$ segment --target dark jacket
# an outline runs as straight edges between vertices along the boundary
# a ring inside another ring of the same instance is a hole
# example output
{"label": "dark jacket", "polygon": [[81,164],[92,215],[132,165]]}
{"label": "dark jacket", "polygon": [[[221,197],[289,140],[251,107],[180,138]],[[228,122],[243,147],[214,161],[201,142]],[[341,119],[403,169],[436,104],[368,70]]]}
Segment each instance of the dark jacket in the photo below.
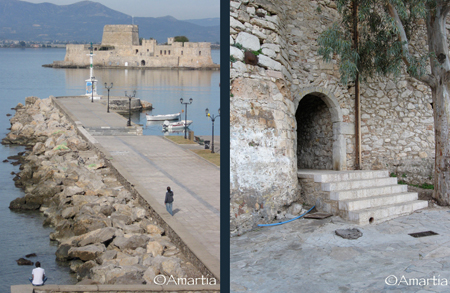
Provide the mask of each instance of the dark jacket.
{"label": "dark jacket", "polygon": [[173,196],[173,194],[174,196],[173,191],[167,191],[166,194],[165,199],[165,203],[164,201],[165,205],[167,203],[172,203],[174,201]]}

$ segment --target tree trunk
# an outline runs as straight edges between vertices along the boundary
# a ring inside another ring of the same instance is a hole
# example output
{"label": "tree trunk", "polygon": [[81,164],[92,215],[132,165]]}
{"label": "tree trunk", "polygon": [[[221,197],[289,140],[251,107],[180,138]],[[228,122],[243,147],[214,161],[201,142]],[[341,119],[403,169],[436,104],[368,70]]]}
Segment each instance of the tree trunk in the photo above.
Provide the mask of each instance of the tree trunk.
{"label": "tree trunk", "polygon": [[448,56],[449,53],[447,40],[446,17],[448,12],[445,2],[439,2],[434,9],[431,9],[426,21],[427,29],[429,52],[434,52],[436,59],[430,58],[431,72],[434,78],[433,84],[429,84],[432,91],[434,124],[435,128],[435,160],[434,191],[433,196],[440,205],[450,205],[450,143],[449,138],[450,116],[450,100],[449,95],[450,83],[447,76],[450,69],[450,64]]}
{"label": "tree trunk", "polygon": [[449,137],[450,115],[450,101],[447,84],[443,83],[438,85],[435,89],[432,89],[432,93],[434,113],[435,141],[435,163],[434,186],[434,192],[433,196],[437,201],[439,205],[450,205],[450,148]]}

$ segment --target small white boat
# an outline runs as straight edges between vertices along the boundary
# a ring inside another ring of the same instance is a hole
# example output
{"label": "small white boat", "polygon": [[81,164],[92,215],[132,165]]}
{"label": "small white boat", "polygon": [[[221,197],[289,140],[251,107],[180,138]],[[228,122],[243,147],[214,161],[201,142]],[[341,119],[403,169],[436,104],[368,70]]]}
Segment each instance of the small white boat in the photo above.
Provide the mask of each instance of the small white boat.
{"label": "small white boat", "polygon": [[[172,123],[166,120],[163,124],[163,128],[170,129],[181,129],[185,128],[185,120],[174,122],[172,122]],[[186,127],[189,127],[190,123],[191,125],[193,121],[191,120],[187,120],[186,123]]]}
{"label": "small white boat", "polygon": [[157,115],[150,115],[146,114],[146,117],[147,121],[157,121],[174,120],[179,119],[181,113],[177,113],[175,114]]}

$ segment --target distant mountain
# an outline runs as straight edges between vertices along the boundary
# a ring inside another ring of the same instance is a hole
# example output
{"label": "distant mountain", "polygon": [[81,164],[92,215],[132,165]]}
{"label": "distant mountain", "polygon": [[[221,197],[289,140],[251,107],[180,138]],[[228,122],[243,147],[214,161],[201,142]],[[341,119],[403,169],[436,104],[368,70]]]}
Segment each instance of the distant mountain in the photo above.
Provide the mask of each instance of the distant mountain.
{"label": "distant mountain", "polygon": [[207,18],[203,19],[195,19],[183,20],[183,21],[191,23],[202,26],[220,26],[220,18]]}
{"label": "distant mountain", "polygon": [[[58,5],[47,3],[36,4],[18,0],[0,0],[0,40],[48,41],[100,43],[102,38],[103,27],[108,24],[132,24],[132,17],[123,13],[113,10],[99,3],[88,1],[83,1],[69,5]],[[209,26],[204,26],[191,22],[178,20],[170,16],[156,18],[148,17],[134,17],[134,24],[139,25],[139,36],[145,38],[154,38],[160,43],[166,42],[168,37],[183,35],[187,36],[190,41],[197,42],[203,41],[215,43],[220,41],[220,30],[219,25]]]}

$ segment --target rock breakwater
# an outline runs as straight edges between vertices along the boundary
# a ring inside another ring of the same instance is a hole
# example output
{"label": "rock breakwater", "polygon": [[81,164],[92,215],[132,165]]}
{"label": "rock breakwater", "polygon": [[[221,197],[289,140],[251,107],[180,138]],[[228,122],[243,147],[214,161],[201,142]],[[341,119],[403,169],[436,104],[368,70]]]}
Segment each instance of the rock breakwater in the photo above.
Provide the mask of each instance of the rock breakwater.
{"label": "rock breakwater", "polygon": [[70,262],[70,269],[76,273],[79,280],[89,279],[93,284],[152,284],[155,277],[160,274],[177,278],[194,278],[202,275],[197,268],[186,259],[148,212],[130,192],[123,187],[106,164],[82,137],[78,135],[74,125],[53,105],[50,98],[41,100],[35,97],[26,97],[24,106],[19,103],[15,109],[16,113],[10,120],[12,129],[2,141],[3,144],[16,144],[29,146],[27,152],[18,158],[21,163],[20,171],[14,179],[16,186],[24,189],[25,195],[10,202],[10,209],[41,210],[46,217],[44,224],[54,227],[54,232],[50,234],[50,239],[60,243],[56,252],[56,259]]}

